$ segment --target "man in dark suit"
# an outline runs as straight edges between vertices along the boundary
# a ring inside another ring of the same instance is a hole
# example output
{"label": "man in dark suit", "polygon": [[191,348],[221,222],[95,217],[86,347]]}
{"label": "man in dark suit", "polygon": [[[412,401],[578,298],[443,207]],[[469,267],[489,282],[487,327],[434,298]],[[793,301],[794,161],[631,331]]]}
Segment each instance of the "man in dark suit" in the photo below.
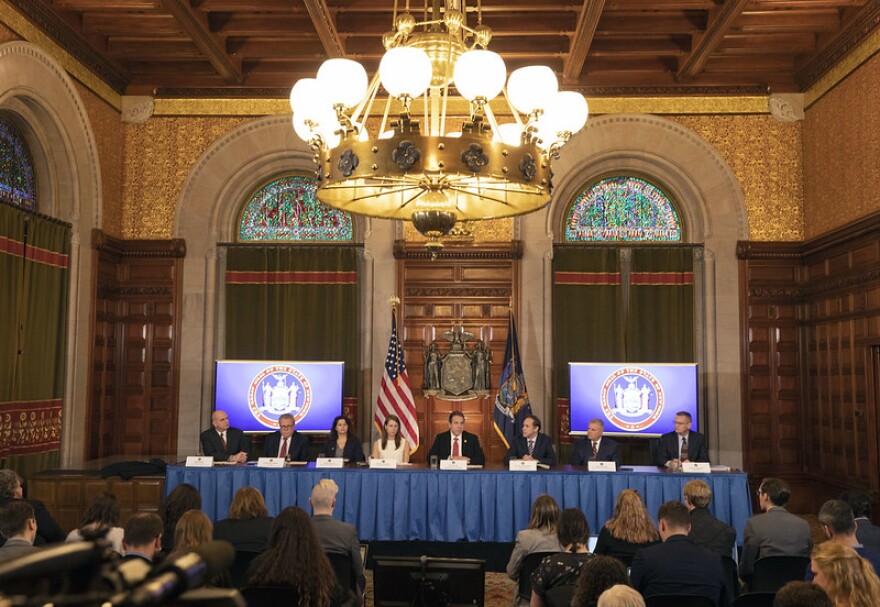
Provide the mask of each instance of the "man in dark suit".
{"label": "man in dark suit", "polygon": [[754,563],[757,559],[767,556],[794,556],[809,557],[812,549],[812,538],[809,524],[802,518],[788,512],[784,507],[790,497],[790,488],[783,480],[776,478],[764,478],[758,490],[759,505],[763,513],[753,516],[747,521],[744,532],[744,544],[739,564],[740,577],[747,581],[751,579]]}
{"label": "man in dark suit", "polygon": [[[868,561],[874,569],[875,573],[880,574],[880,555],[860,543],[856,535],[856,523],[851,509],[848,503],[839,499],[827,500],[821,507],[818,513],[818,520],[828,540],[854,549],[857,554]],[[807,581],[813,581],[812,569],[807,571]]]}
{"label": "man in dark suit", "polygon": [[880,555],[880,527],[872,523],[870,519],[871,511],[870,499],[865,493],[852,491],[844,493],[840,498],[849,504],[855,518],[856,530],[856,537],[859,543],[869,550]]}
{"label": "man in dark suit", "polygon": [[15,500],[0,508],[0,532],[8,540],[0,549],[0,563],[41,550],[33,545],[37,532],[37,525],[33,507],[24,500]]}
{"label": "man in dark suit", "polygon": [[695,543],[720,556],[733,557],[733,551],[736,539],[736,530],[732,527],[715,518],[708,510],[708,506],[711,501],[712,493],[708,484],[701,480],[691,480],[683,487],[684,503],[690,513],[691,530],[687,536]]}
{"label": "man in dark suit", "polygon": [[469,464],[478,465],[485,465],[485,456],[479,442],[478,436],[464,431],[465,416],[461,411],[452,411],[449,416],[450,431],[441,433],[436,436],[427,456],[437,456],[441,459],[466,460]]}
{"label": "man in dark suit", "polygon": [[161,518],[154,513],[146,512],[139,512],[132,515],[124,526],[123,547],[125,553],[123,560],[140,559],[152,564],[157,554],[161,549],[161,541],[163,530],[163,524]]}
{"label": "man in dark suit", "polygon": [[718,605],[727,605],[723,569],[720,557],[697,545],[688,538],[690,527],[690,515],[685,505],[677,501],[670,501],[662,505],[658,511],[659,533],[664,543],[645,548],[637,552],[632,562],[630,575],[632,586],[645,597],[656,595],[693,595],[706,597]]}
{"label": "man in dark suit", "polygon": [[571,459],[571,465],[586,465],[590,461],[613,461],[618,468],[620,464],[620,452],[619,445],[615,440],[603,438],[604,428],[604,422],[599,418],[589,421],[587,432],[587,438],[578,440],[574,444]]}
{"label": "man in dark suit", "polygon": [[346,555],[351,559],[359,595],[362,599],[366,583],[357,530],[353,525],[334,519],[332,515],[334,509],[339,488],[332,479],[323,479],[314,486],[309,501],[313,511],[312,520],[315,530],[326,553],[334,553]]}
{"label": "man in dark suit", "polygon": [[[39,546],[55,543],[62,542],[66,539],[66,535],[52,516],[42,501],[23,498],[23,487],[21,477],[12,469],[1,469],[0,474],[0,508],[15,501],[23,501],[29,503],[34,512],[37,529],[34,545]],[[6,538],[0,537],[0,547],[4,544]]]}
{"label": "man in dark suit", "polygon": [[709,462],[707,443],[704,435],[697,432],[691,432],[692,418],[689,412],[681,411],[675,415],[675,431],[661,435],[659,444],[657,466],[677,468],[681,462]]}
{"label": "man in dark suit", "polygon": [[280,416],[278,420],[280,430],[268,435],[265,440],[263,453],[265,457],[282,457],[290,461],[309,461],[308,453],[309,441],[307,437],[296,432],[294,416],[288,412]]}
{"label": "man in dark suit", "polygon": [[536,460],[543,465],[554,466],[557,462],[556,454],[551,440],[547,435],[540,433],[541,423],[540,419],[533,415],[524,417],[522,435],[513,440],[504,459],[504,465],[508,465],[511,459]]}
{"label": "man in dark suit", "polygon": [[212,428],[201,433],[200,439],[202,451],[204,455],[213,457],[214,461],[225,461],[239,463],[245,463],[249,460],[250,440],[240,429],[230,427],[227,414],[221,410],[215,410],[211,418]]}

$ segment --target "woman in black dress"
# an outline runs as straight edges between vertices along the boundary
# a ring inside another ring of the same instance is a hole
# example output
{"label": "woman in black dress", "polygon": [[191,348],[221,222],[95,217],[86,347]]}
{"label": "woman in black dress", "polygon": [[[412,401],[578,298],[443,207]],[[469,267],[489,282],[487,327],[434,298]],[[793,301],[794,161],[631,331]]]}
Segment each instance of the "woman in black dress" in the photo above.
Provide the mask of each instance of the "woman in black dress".
{"label": "woman in black dress", "polygon": [[[532,593],[530,607],[539,607],[556,604],[569,604],[574,591],[574,586],[581,569],[585,562],[594,556],[587,548],[590,532],[588,523],[582,511],[574,508],[569,508],[562,511],[557,531],[559,541],[565,551],[544,558],[531,577]],[[548,601],[547,592],[553,590],[553,599]]]}

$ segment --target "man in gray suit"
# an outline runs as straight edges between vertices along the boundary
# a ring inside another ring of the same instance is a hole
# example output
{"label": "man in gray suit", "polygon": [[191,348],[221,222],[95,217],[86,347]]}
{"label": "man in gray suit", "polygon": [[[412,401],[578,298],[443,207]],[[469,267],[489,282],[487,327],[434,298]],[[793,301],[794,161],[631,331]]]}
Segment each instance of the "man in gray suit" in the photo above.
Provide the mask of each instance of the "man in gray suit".
{"label": "man in gray suit", "polygon": [[360,551],[360,544],[356,528],[352,525],[341,521],[335,520],[332,516],[339,488],[332,479],[323,479],[313,488],[309,501],[313,511],[312,520],[317,533],[326,553],[343,554],[351,558],[359,594],[362,603],[363,596],[366,583],[363,562]]}
{"label": "man in gray suit", "polygon": [[764,512],[752,517],[747,521],[744,533],[744,544],[740,564],[740,577],[747,581],[751,579],[754,563],[757,559],[768,556],[793,556],[810,557],[812,542],[809,524],[803,519],[787,511],[784,507],[790,497],[790,488],[783,480],[776,478],[764,478],[758,490],[759,505]]}
{"label": "man in gray suit", "polygon": [[0,563],[10,561],[20,556],[41,550],[33,545],[37,531],[37,526],[34,509],[28,502],[21,500],[15,500],[0,509],[0,531],[7,540],[5,544],[0,548]]}

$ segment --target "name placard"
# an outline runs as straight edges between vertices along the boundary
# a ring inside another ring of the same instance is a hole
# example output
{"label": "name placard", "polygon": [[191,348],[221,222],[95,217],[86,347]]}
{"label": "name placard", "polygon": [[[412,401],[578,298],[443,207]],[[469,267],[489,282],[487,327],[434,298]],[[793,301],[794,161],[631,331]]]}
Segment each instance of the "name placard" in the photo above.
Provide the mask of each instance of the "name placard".
{"label": "name placard", "polygon": [[514,471],[537,471],[538,460],[527,460],[511,459],[509,462],[509,470]]}
{"label": "name placard", "polygon": [[264,468],[283,468],[285,464],[285,458],[277,457],[260,457],[257,461],[257,467]]}
{"label": "name placard", "polygon": [[186,458],[185,467],[212,467],[214,463],[213,456],[189,456]]}
{"label": "name placard", "polygon": [[344,459],[340,457],[317,457],[315,468],[342,468],[344,465]]}
{"label": "name placard", "polygon": [[467,460],[462,460],[440,459],[440,470],[467,470]]}
{"label": "name placard", "polygon": [[682,462],[682,473],[692,473],[707,474],[711,473],[711,465],[707,462]]}
{"label": "name placard", "polygon": [[607,472],[616,472],[616,463],[612,461],[588,461],[587,465],[588,471]]}
{"label": "name placard", "polygon": [[369,462],[369,468],[386,469],[396,469],[397,467],[398,461],[395,459],[375,458],[371,458]]}

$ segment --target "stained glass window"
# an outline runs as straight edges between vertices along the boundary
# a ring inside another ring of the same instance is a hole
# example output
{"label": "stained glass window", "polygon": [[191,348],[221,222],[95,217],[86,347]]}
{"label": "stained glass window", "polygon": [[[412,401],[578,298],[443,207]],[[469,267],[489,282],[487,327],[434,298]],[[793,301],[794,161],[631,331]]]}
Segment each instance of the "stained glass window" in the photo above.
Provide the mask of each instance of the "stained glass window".
{"label": "stained glass window", "polygon": [[617,176],[600,180],[583,191],[573,203],[566,219],[565,230],[565,240],[570,242],[587,241],[622,241],[631,242],[654,241],[679,241],[683,238],[679,216],[670,199],[657,187],[642,179],[629,176]]}
{"label": "stained glass window", "polygon": [[37,194],[33,160],[29,149],[23,138],[10,121],[0,118],[0,199],[10,203],[32,211],[37,211]]}
{"label": "stained glass window", "polygon": [[315,179],[302,176],[285,176],[271,182],[260,189],[245,206],[240,220],[239,241],[353,241],[352,220],[350,214],[332,208],[317,200]]}

